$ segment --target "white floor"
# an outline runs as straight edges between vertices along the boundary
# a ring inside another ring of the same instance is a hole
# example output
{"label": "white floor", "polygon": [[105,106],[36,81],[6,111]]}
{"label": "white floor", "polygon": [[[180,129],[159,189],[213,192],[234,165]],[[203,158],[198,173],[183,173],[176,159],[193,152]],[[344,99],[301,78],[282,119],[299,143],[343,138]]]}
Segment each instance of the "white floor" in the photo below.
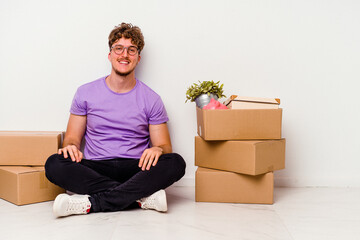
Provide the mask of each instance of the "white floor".
{"label": "white floor", "polygon": [[185,240],[190,239],[254,239],[258,240],[273,239],[315,240],[320,239],[360,239],[360,189],[354,188],[275,188],[275,204],[271,205],[206,203],[195,203],[194,198],[194,187],[172,187],[167,190],[169,213],[160,213],[150,210],[137,209],[128,211],[108,213],[99,213],[55,219],[52,214],[52,202],[33,204],[19,207],[8,202],[0,199],[0,239],[8,240],[13,239],[94,239],[98,240],[119,239],[144,239],[148,240],[177,239]]}

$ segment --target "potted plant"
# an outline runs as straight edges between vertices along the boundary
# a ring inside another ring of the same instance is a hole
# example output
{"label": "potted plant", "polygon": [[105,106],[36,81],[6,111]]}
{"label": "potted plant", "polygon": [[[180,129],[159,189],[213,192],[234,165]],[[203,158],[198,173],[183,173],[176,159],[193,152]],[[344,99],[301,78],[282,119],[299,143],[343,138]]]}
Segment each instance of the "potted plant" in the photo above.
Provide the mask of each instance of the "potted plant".
{"label": "potted plant", "polygon": [[202,108],[208,104],[213,97],[216,100],[222,97],[226,97],[223,93],[223,84],[219,85],[220,81],[216,82],[215,83],[212,79],[211,81],[205,81],[199,82],[199,84],[195,83],[190,86],[187,90],[186,95],[186,102],[190,100],[192,102],[196,102],[197,107]]}

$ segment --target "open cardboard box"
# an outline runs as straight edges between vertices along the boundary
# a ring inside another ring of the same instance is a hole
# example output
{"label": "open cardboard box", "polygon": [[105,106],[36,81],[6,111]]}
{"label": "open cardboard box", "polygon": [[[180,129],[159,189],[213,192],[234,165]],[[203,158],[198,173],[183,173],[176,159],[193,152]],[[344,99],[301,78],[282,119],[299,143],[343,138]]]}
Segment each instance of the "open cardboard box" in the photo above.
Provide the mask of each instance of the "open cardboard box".
{"label": "open cardboard box", "polygon": [[21,166],[25,165],[34,166],[43,166],[49,156],[57,152],[62,143],[63,132],[30,131],[0,131],[0,165],[17,165]]}
{"label": "open cardboard box", "polygon": [[229,140],[272,139],[281,139],[282,112],[282,108],[276,109],[226,109],[204,110],[205,109],[196,108],[197,116],[197,131],[199,136],[206,140]]}
{"label": "open cardboard box", "polygon": [[243,203],[266,204],[273,204],[274,180],[273,172],[268,173],[256,176],[252,176],[235,173],[204,168],[199,167],[196,172],[195,181],[195,200],[198,202],[211,202],[234,203]]}
{"label": "open cardboard box", "polygon": [[52,183],[46,178],[45,173],[44,167],[35,167],[13,166],[0,166],[0,198],[4,199],[17,205],[21,205],[42,202],[47,201],[54,200],[57,195],[61,193],[65,192],[65,190],[57,186]]}
{"label": "open cardboard box", "polygon": [[255,140],[247,141],[249,140],[210,141],[206,141],[197,135],[195,138],[195,165],[201,167],[223,170],[252,175],[257,175],[285,168],[285,139],[275,140]]}

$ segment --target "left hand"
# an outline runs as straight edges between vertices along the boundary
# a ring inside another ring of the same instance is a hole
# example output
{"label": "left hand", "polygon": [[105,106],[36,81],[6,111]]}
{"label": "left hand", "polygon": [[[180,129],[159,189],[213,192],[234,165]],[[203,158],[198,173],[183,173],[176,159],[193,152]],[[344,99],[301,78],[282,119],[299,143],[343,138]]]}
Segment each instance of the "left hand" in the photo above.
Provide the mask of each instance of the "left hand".
{"label": "left hand", "polygon": [[155,166],[157,163],[159,158],[163,153],[163,149],[159,147],[152,147],[147,149],[143,152],[143,153],[139,161],[139,162],[138,166],[143,170],[141,171],[148,170],[149,170],[151,166]]}

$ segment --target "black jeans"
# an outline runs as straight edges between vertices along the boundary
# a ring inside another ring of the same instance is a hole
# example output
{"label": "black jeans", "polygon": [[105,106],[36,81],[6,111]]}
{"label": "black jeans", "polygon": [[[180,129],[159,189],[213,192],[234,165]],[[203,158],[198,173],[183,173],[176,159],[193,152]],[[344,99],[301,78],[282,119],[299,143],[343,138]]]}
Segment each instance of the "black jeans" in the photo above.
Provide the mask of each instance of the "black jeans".
{"label": "black jeans", "polygon": [[69,157],[64,159],[63,155],[55,154],[49,157],[45,165],[46,177],[53,183],[69,191],[80,194],[86,194],[90,195],[89,199],[91,203],[91,212],[98,212],[117,211],[125,209],[140,199],[148,196],[161,189],[166,188],[183,177],[185,173],[185,162],[179,154],[173,153],[161,155],[157,164],[148,170],[142,171],[138,166],[139,159],[133,159],[119,158],[107,160],[88,160],[84,159],[79,163],[73,162]]}

